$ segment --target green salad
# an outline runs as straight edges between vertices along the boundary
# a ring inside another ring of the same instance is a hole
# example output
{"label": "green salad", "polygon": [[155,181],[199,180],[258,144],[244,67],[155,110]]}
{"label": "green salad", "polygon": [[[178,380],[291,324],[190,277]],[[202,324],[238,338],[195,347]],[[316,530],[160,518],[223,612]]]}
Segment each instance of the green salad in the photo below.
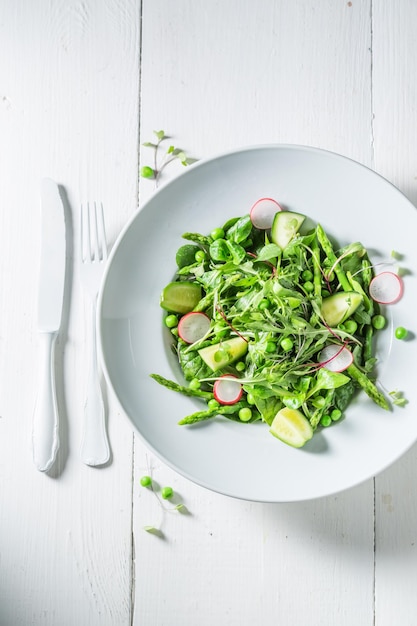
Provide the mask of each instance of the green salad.
{"label": "green salad", "polygon": [[326,427],[341,419],[356,390],[360,389],[383,409],[390,409],[388,398],[376,386],[373,373],[376,361],[373,355],[373,338],[386,322],[378,307],[380,302],[394,301],[400,282],[386,286],[387,278],[375,283],[374,271],[366,249],[357,241],[339,249],[322,227],[299,213],[282,209],[275,200],[267,198],[257,201],[249,214],[229,220],[208,234],[186,233],[182,237],[188,241],[177,250],[175,279],[163,288],[160,305],[166,311],[164,322],[172,334],[173,344],[185,381],[185,385],[151,373],[156,381],[174,391],[202,399],[201,410],[184,417],[178,424],[191,425],[220,415],[240,423],[265,422],[272,434],[289,445],[300,448],[312,437],[316,429]]}

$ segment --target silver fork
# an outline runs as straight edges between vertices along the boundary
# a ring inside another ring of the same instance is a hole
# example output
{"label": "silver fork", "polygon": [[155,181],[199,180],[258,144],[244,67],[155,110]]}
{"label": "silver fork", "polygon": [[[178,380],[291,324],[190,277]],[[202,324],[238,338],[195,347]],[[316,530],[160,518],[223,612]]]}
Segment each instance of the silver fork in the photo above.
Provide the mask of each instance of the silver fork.
{"label": "silver fork", "polygon": [[101,279],[107,259],[107,245],[105,231],[103,204],[94,202],[89,202],[81,206],[81,218],[80,222],[81,238],[81,280],[88,300],[89,300],[91,332],[91,344],[88,349],[90,360],[86,399],[84,409],[84,430],[81,451],[82,462],[90,466],[104,465],[109,460],[110,452],[106,429],[105,411],[100,380],[98,363],[97,342],[96,311],[97,299]]}

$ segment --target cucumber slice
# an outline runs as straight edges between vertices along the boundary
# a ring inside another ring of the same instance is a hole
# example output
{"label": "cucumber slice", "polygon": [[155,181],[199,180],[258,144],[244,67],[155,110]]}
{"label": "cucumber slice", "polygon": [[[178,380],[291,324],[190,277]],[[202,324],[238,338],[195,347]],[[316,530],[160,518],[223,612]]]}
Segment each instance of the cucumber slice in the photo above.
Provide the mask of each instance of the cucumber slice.
{"label": "cucumber slice", "polygon": [[231,364],[246,354],[248,345],[247,341],[241,337],[236,337],[219,343],[208,346],[197,351],[203,360],[212,371],[216,371],[226,366]]}
{"label": "cucumber slice", "polygon": [[201,299],[202,297],[202,291],[201,286],[195,283],[185,281],[183,282],[171,282],[165,287],[161,295],[160,306],[164,309],[171,312],[182,314],[192,311]]}
{"label": "cucumber slice", "polygon": [[299,229],[305,219],[304,215],[292,211],[282,210],[284,211],[277,212],[272,223],[271,236],[272,241],[282,249],[285,249],[290,242],[298,232]]}
{"label": "cucumber slice", "polygon": [[322,300],[321,313],[323,318],[330,327],[336,326],[344,321],[354,313],[363,300],[363,295],[353,291],[351,292],[338,292]]}
{"label": "cucumber slice", "polygon": [[276,415],[270,427],[270,433],[285,443],[293,447],[298,448],[302,447],[306,442],[312,438],[313,434],[313,429],[310,423],[304,415],[299,410],[283,407]]}

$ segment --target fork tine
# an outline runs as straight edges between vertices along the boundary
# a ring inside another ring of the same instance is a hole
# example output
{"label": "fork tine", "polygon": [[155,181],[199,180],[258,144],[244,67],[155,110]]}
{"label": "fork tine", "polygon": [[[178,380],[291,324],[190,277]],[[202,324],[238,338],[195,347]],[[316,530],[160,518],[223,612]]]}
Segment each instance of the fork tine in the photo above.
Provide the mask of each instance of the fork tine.
{"label": "fork tine", "polygon": [[82,262],[106,261],[107,257],[107,246],[104,217],[104,209],[102,203],[92,202],[94,203],[87,202],[81,205],[80,226],[81,234]]}
{"label": "fork tine", "polygon": [[96,213],[96,217],[98,232],[98,241],[100,242],[101,250],[101,259],[105,261],[107,258],[107,245],[105,228],[103,204],[99,202],[99,207]]}
{"label": "fork tine", "polygon": [[91,253],[90,234],[89,211],[89,203],[85,204],[81,204],[80,220],[81,240],[81,254],[83,262],[91,261]]}
{"label": "fork tine", "polygon": [[97,217],[97,205],[95,201],[93,204],[93,210],[90,209],[90,202],[89,204],[90,230],[90,245],[92,249],[92,260],[99,261],[100,259],[100,254],[99,239]]}

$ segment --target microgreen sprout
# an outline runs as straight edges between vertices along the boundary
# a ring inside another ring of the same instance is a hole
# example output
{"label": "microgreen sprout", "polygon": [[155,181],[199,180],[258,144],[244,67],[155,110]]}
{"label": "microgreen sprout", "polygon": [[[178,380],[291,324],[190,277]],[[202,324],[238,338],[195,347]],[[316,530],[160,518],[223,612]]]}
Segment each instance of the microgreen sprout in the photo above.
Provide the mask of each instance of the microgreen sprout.
{"label": "microgreen sprout", "polygon": [[165,151],[161,145],[170,138],[163,129],[158,131],[153,131],[156,139],[152,142],[150,141],[143,143],[143,146],[153,149],[153,162],[152,166],[148,165],[141,166],[140,173],[141,177],[154,180],[156,187],[164,169],[175,160],[178,161],[184,166],[192,164],[197,159],[189,158],[182,149],[178,148],[173,145],[169,145]]}
{"label": "microgreen sprout", "polygon": [[161,530],[158,528],[152,525],[146,525],[142,528],[144,528],[144,530],[150,534],[153,534],[161,538],[165,537],[164,536]]}
{"label": "microgreen sprout", "polygon": [[404,407],[408,402],[408,400],[404,397],[402,392],[397,390],[396,390],[389,392],[389,394],[393,404],[400,407]]}
{"label": "microgreen sprout", "polygon": [[[185,515],[190,513],[187,508],[179,499],[172,487],[166,486],[160,488],[157,482],[149,475],[151,472],[149,474],[143,475],[140,479],[140,485],[153,493],[163,514],[175,512]],[[143,527],[146,532],[153,534],[161,538],[165,538],[161,529],[162,523],[158,526],[152,525],[146,525]],[[166,500],[171,500],[170,504],[165,504]]]}

